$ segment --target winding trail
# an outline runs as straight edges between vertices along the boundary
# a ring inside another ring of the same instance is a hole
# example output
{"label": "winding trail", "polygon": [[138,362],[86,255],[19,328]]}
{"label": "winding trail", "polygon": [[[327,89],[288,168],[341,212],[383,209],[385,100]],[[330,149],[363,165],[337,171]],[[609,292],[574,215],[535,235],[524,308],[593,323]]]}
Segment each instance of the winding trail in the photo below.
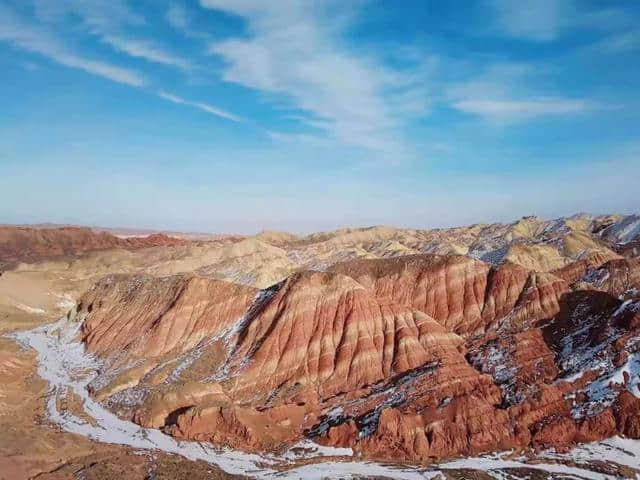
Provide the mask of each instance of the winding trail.
{"label": "winding trail", "polygon": [[[122,420],[91,398],[86,387],[95,376],[100,363],[97,359],[86,353],[82,344],[75,339],[81,324],[64,319],[32,330],[14,333],[9,336],[24,346],[36,350],[38,362],[38,374],[51,385],[51,393],[47,401],[47,411],[51,420],[67,432],[83,435],[99,442],[126,445],[137,449],[158,450],[179,455],[191,460],[201,460],[217,466],[228,473],[263,479],[282,479],[357,478],[361,476],[375,476],[406,480],[419,480],[435,478],[442,470],[459,469],[475,469],[485,471],[495,478],[507,478],[500,470],[511,468],[525,468],[560,474],[565,478],[597,480],[615,479],[616,477],[593,472],[586,469],[552,462],[570,460],[579,464],[606,458],[621,464],[638,468],[640,464],[640,442],[613,438],[608,441],[579,447],[567,456],[548,453],[549,463],[528,464],[524,461],[502,459],[499,455],[464,459],[439,465],[431,469],[385,465],[373,462],[323,460],[303,466],[295,466],[295,459],[301,457],[292,449],[280,457],[252,454],[196,442],[180,442],[156,429],[143,428],[131,422]],[[353,455],[350,449],[328,448],[308,442],[297,445],[305,450],[304,458],[325,456],[344,457]],[[60,412],[58,404],[70,391],[82,399],[84,412],[92,421],[87,421],[67,411]]]}

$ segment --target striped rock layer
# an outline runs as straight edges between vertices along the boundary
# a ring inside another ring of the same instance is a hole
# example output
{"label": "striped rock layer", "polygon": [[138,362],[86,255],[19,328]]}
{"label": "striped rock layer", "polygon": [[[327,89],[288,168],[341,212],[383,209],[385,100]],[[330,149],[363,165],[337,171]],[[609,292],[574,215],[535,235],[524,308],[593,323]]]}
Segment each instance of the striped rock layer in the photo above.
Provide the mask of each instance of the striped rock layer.
{"label": "striped rock layer", "polygon": [[71,317],[82,322],[81,334],[88,350],[103,358],[106,365],[92,388],[96,395],[114,409],[145,426],[158,427],[179,438],[205,441],[251,450],[274,450],[308,437],[322,443],[351,447],[371,458],[423,461],[511,448],[565,448],[577,442],[594,440],[617,434],[639,437],[640,389],[633,375],[640,360],[640,299],[632,292],[638,282],[638,264],[633,260],[592,261],[550,273],[533,272],[509,262],[494,266],[463,256],[415,255],[387,259],[357,260],[335,265],[325,272],[301,271],[264,291],[200,276],[184,275],[159,278],[140,276],[114,276],[105,278],[84,295]]}

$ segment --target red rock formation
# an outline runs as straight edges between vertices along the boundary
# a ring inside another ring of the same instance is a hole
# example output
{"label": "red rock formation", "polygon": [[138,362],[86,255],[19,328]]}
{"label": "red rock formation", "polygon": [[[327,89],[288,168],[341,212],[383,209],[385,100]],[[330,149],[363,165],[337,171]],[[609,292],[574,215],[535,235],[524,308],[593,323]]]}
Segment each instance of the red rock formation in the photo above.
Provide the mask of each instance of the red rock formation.
{"label": "red rock formation", "polygon": [[555,354],[546,343],[542,330],[538,328],[535,328],[509,335],[490,334],[470,343],[469,347],[470,351],[468,357],[471,364],[481,372],[491,375],[503,393],[503,406],[509,406],[517,404],[538,393],[541,384],[552,382],[560,372],[555,364]]}
{"label": "red rock formation", "polygon": [[303,272],[290,277],[262,311],[256,316],[243,333],[230,360],[231,374],[240,374],[235,390],[270,390],[290,386],[316,389],[322,398],[370,385],[436,360],[446,362],[449,357],[461,357],[457,349],[462,343],[462,339],[448,331],[424,313],[374,296],[360,284],[345,275],[314,272]]}
{"label": "red rock formation", "polygon": [[607,259],[590,257],[570,264],[563,268],[554,272],[555,275],[564,279],[576,290],[581,289],[594,289],[604,291],[619,296],[629,290],[640,289],[640,258],[631,258]]}
{"label": "red rock formation", "polygon": [[304,422],[305,409],[297,406],[288,406],[284,408],[261,411],[252,408],[213,406],[191,408],[179,416],[176,424],[169,427],[166,431],[177,438],[191,440],[205,441],[238,449],[260,451],[280,450],[285,445],[293,443],[299,438],[302,433],[300,429],[295,427],[300,425]]}
{"label": "red rock formation", "polygon": [[141,275],[129,276],[108,276],[99,282],[79,300],[76,316],[84,320],[82,328],[83,339],[89,351],[105,355],[124,351],[132,358],[148,358],[171,352],[178,354],[196,346],[202,339],[222,332],[246,313],[258,291],[252,288],[217,280],[186,275],[158,278]]}
{"label": "red rock formation", "polygon": [[615,407],[615,417],[617,424],[618,431],[624,435],[636,439],[640,439],[640,399],[627,391],[622,391]]}
{"label": "red rock formation", "polygon": [[449,329],[459,334],[470,334],[481,333],[489,327],[507,319],[517,324],[553,316],[558,310],[558,299],[568,288],[562,280],[550,274],[530,272],[520,266],[508,263],[499,267],[492,267],[482,262],[463,256],[418,255],[381,260],[359,260],[332,266],[331,271],[349,275],[374,292],[376,296],[419,309],[432,317]]}
{"label": "red rock formation", "polygon": [[0,230],[0,263],[8,264],[16,262],[34,262],[44,259],[77,255],[92,251],[116,248],[124,248],[131,249],[158,246],[165,246],[185,244],[186,240],[171,237],[161,234],[156,234],[145,237],[120,238],[105,232],[99,233],[84,227],[36,228],[2,226]]}
{"label": "red rock formation", "polygon": [[580,286],[599,289],[618,296],[622,295],[629,290],[640,289],[640,258],[634,258],[632,259],[619,259],[606,262],[597,269],[591,270],[581,279],[584,284]]}
{"label": "red rock formation", "polygon": [[612,258],[599,252],[588,254],[586,257],[570,263],[563,267],[552,272],[556,276],[563,279],[569,284],[573,284],[585,276],[590,269],[594,269],[599,267]]}
{"label": "red rock formation", "polygon": [[[596,440],[618,433],[638,437],[636,381],[630,376],[640,344],[640,304],[637,300],[624,303],[613,295],[595,290],[569,291],[566,281],[554,274],[530,272],[514,264],[492,267],[471,258],[424,255],[392,259],[350,262],[332,267],[330,272],[301,272],[263,292],[206,278],[183,276],[163,278],[109,276],[83,297],[77,315],[83,320],[83,337],[90,350],[108,358],[124,352],[129,359],[157,359],[119,383],[146,394],[133,409],[132,418],[145,426],[163,427],[174,436],[255,450],[274,449],[307,436],[327,444],[351,447],[368,457],[425,461],[510,448],[567,448],[575,442]],[[626,283],[633,271],[615,260],[606,268],[625,272]],[[122,386],[101,390],[102,399],[122,390]],[[216,341],[216,354],[208,355],[209,341]]]}

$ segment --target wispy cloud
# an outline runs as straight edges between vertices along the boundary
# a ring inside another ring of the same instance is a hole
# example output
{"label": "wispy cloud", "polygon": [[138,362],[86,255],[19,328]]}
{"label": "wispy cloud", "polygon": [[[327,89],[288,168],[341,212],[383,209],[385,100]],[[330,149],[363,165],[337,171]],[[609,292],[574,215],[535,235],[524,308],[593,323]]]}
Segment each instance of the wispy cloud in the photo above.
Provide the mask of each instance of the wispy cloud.
{"label": "wispy cloud", "polygon": [[[227,0],[201,0],[202,6],[242,17],[248,22],[249,37],[234,38],[211,45],[211,53],[221,56],[228,64],[223,76],[225,80],[280,97],[283,101],[293,102],[293,106],[310,114],[309,125],[315,128],[322,128],[332,137],[345,144],[376,150],[400,151],[402,146],[396,135],[397,118],[384,93],[391,77],[382,65],[351,53],[341,44],[339,28],[348,16],[336,2],[319,1],[311,5],[307,1],[265,2],[258,0],[231,1]],[[334,14],[332,22],[327,13]]]}
{"label": "wispy cloud", "polygon": [[185,35],[187,37],[198,40],[202,42],[209,42],[212,38],[211,34],[205,31],[200,30],[194,26],[194,18],[196,14],[182,3],[170,3],[165,13],[164,17],[166,21],[171,27]]}
{"label": "wispy cloud", "polygon": [[468,99],[455,102],[452,107],[460,111],[503,122],[512,122],[525,120],[540,116],[582,113],[596,107],[593,103],[585,100],[575,100],[560,98],[534,98],[525,100],[495,99]]}
{"label": "wispy cloud", "polygon": [[280,132],[272,130],[266,130],[265,132],[268,137],[275,142],[293,144],[298,144],[308,146],[310,145],[316,147],[327,147],[333,144],[325,138],[320,137],[316,135],[304,133],[292,133]]}
{"label": "wispy cloud", "polygon": [[158,92],[158,94],[161,98],[174,103],[189,106],[203,111],[210,114],[236,122],[243,122],[242,118],[217,107],[201,102],[190,101],[176,95],[162,91]]}
{"label": "wispy cloud", "polygon": [[63,2],[52,2],[48,0],[34,0],[36,14],[42,21],[58,24],[65,19],[72,21],[78,19],[84,29],[117,51],[136,58],[141,58],[147,61],[187,70],[192,68],[191,62],[170,51],[165,47],[158,44],[153,38],[142,38],[138,35],[133,36],[125,32],[126,28],[139,27],[146,23],[145,18],[132,10],[128,4],[120,0],[67,0]]}
{"label": "wispy cloud", "polygon": [[590,53],[618,54],[640,49],[640,30],[636,30],[634,31],[629,31],[608,36],[592,45],[588,49]]}
{"label": "wispy cloud", "polygon": [[598,102],[591,100],[579,98],[571,98],[560,95],[548,94],[542,94],[536,89],[529,87],[529,78],[534,72],[538,75],[544,73],[542,68],[538,68],[525,64],[507,64],[493,65],[469,81],[454,84],[447,89],[447,94],[451,107],[461,112],[477,116],[494,123],[505,124],[520,122],[543,116],[554,116],[578,114],[601,108]]}
{"label": "wispy cloud", "polygon": [[102,41],[116,49],[133,57],[139,57],[151,62],[162,64],[179,68],[185,70],[189,70],[193,67],[190,62],[176,55],[174,55],[159,47],[149,40],[135,39],[119,35],[107,34],[102,36]]}
{"label": "wispy cloud", "polygon": [[187,13],[185,8],[182,4],[172,3],[166,12],[165,17],[168,23],[173,27],[177,29],[184,29],[187,27],[188,23]]}
{"label": "wispy cloud", "polygon": [[86,29],[95,34],[102,34],[124,26],[140,27],[145,24],[145,18],[130,8],[129,4],[122,0],[68,0],[56,2],[48,0],[32,0],[34,7],[35,14],[40,20],[50,23],[59,23],[64,20],[79,20]]}
{"label": "wispy cloud", "polygon": [[136,71],[119,67],[108,63],[87,58],[71,51],[54,36],[39,27],[27,23],[8,9],[0,5],[0,40],[10,43],[19,48],[42,55],[64,66],[81,70],[91,74],[103,77],[116,82],[138,87],[145,85],[147,81]]}
{"label": "wispy cloud", "polygon": [[506,34],[510,36],[525,38],[530,40],[543,42],[555,39],[574,11],[573,1],[563,0],[539,0],[528,2],[521,2],[510,0],[489,0],[489,9],[494,13],[498,27]]}
{"label": "wispy cloud", "polygon": [[550,42],[572,31],[581,29],[597,32],[608,32],[616,36],[635,29],[638,21],[630,15],[627,9],[605,6],[595,7],[576,0],[538,0],[530,2],[520,2],[509,0],[487,0],[487,8],[494,19],[495,25],[500,32],[508,36],[538,42]]}

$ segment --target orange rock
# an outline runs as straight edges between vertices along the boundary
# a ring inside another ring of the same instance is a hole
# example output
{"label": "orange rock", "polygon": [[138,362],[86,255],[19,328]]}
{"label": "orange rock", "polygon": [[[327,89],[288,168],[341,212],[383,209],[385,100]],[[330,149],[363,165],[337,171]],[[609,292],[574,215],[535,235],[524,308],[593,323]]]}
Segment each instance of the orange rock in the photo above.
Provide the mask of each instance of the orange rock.
{"label": "orange rock", "polygon": [[552,275],[530,272],[520,266],[508,263],[499,267],[493,267],[468,257],[459,256],[416,255],[382,260],[358,260],[335,265],[329,270],[349,275],[374,292],[376,296],[416,308],[430,316],[447,328],[461,335],[479,333],[507,318],[517,324],[553,316],[559,310],[558,299],[567,289],[566,282]]}
{"label": "orange rock", "polygon": [[178,354],[195,346],[204,338],[221,333],[245,314],[255,298],[257,290],[252,288],[217,280],[186,275],[158,278],[143,275],[123,276],[107,276],[80,298],[75,316],[83,320],[82,333],[88,350],[102,355],[125,351],[128,356],[149,358],[171,352]]}
{"label": "orange rock", "polygon": [[316,388],[321,397],[326,397],[372,384],[432,361],[445,361],[450,357],[463,361],[457,348],[463,343],[461,338],[447,330],[427,315],[402,305],[378,298],[354,280],[346,276],[333,273],[303,272],[290,277],[269,303],[246,328],[231,358],[231,375],[239,375],[234,389],[237,393],[257,390],[267,392],[275,388],[296,387],[300,389]]}
{"label": "orange rock", "polygon": [[629,391],[623,391],[620,395],[614,409],[618,430],[621,433],[631,438],[640,439],[640,398],[635,397]]}

